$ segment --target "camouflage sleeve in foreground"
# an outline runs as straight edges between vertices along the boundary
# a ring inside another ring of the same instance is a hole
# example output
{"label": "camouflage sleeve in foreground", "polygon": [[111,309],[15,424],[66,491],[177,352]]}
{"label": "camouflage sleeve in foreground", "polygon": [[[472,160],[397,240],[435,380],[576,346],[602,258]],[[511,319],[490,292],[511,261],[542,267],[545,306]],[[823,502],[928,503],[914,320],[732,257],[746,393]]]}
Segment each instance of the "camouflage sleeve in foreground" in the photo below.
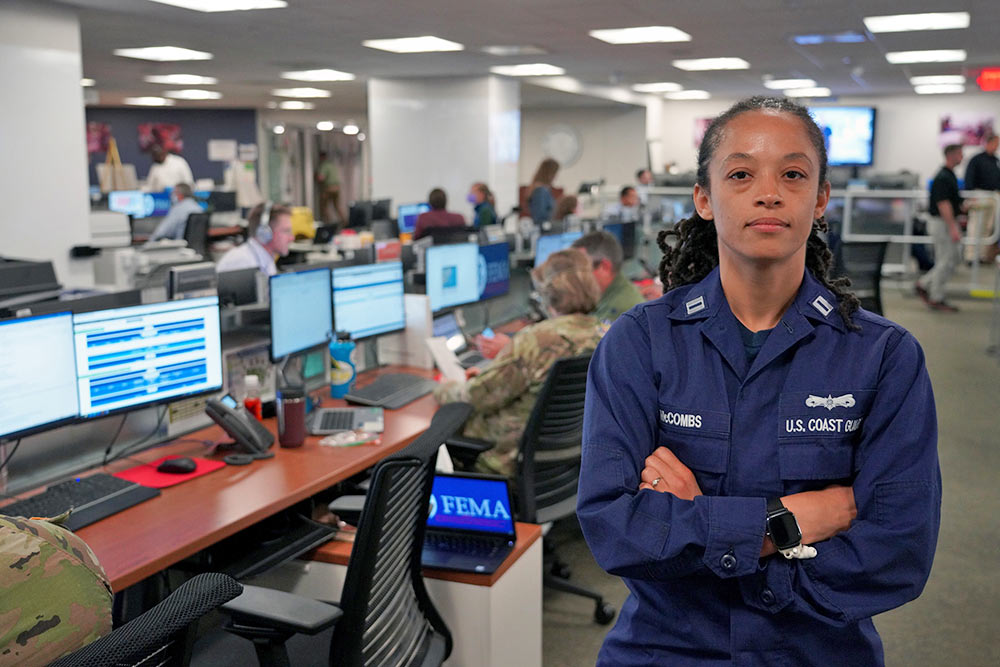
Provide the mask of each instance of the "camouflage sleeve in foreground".
{"label": "camouflage sleeve in foreground", "polygon": [[62,527],[43,521],[0,516],[0,663],[0,667],[45,665],[111,632],[112,593],[107,577],[90,548],[78,537]]}

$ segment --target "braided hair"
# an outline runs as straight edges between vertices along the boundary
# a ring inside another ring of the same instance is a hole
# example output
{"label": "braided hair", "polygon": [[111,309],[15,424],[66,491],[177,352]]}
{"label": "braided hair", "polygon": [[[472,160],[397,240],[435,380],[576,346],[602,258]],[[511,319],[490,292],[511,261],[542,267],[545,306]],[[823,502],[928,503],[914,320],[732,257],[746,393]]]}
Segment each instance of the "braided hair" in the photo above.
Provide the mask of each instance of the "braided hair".
{"label": "braided hair", "polygon": [[[661,231],[658,235],[657,242],[663,254],[659,267],[659,276],[666,292],[681,286],[699,282],[719,264],[718,245],[715,225],[694,213],[691,217],[681,221],[674,229]],[[771,110],[790,114],[800,118],[819,158],[819,184],[826,182],[827,156],[823,134],[805,108],[786,98],[758,96],[742,100],[714,119],[706,131],[698,153],[697,183],[707,191],[709,187],[709,164],[721,142],[726,125],[737,116],[750,111]],[[828,231],[825,218],[821,217],[813,222],[806,249],[806,267],[816,279],[834,294],[838,303],[838,312],[850,330],[861,329],[852,321],[852,314],[861,306],[858,298],[847,289],[851,283],[847,277],[830,278],[829,274],[833,263],[833,255],[819,233]]]}

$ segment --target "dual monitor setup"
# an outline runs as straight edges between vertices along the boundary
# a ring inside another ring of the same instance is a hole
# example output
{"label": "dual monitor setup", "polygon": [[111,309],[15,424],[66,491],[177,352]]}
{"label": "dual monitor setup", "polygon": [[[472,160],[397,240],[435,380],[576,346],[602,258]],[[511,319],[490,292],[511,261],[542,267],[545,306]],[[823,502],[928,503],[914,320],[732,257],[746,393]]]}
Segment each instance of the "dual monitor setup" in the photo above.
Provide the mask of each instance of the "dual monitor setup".
{"label": "dual monitor setup", "polygon": [[[108,194],[108,210],[128,215],[135,219],[166,216],[171,206],[171,188],[163,191],[151,193],[139,191],[113,191]],[[206,191],[194,191],[194,197],[203,208],[215,212],[236,211],[236,193],[232,191]]]}
{"label": "dual monitor setup", "polygon": [[[541,266],[552,253],[569,248],[574,242],[583,236],[583,231],[566,231],[566,232],[543,235],[538,237],[535,244],[534,266]],[[614,236],[622,246],[624,259],[630,259],[636,256],[637,232],[637,222],[603,222],[600,228]]]}
{"label": "dual monitor setup", "polygon": [[[381,200],[358,201],[352,202],[349,207],[348,226],[352,228],[369,226],[376,221],[386,221],[390,220],[391,199],[379,199]],[[397,215],[398,233],[413,233],[419,215],[430,210],[429,204],[425,203],[403,204],[398,206]]]}

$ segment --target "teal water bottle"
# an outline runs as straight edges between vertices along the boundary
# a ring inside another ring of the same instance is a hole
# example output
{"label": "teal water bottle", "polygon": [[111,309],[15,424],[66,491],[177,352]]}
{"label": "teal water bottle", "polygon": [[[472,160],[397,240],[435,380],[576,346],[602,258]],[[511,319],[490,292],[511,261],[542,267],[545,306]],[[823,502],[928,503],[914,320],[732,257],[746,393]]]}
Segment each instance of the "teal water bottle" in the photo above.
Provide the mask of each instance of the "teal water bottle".
{"label": "teal water bottle", "polygon": [[353,387],[355,376],[355,366],[350,358],[355,348],[355,343],[348,332],[337,332],[335,340],[331,342],[329,346],[332,364],[331,373],[331,388],[330,393],[332,398],[342,398],[350,392]]}

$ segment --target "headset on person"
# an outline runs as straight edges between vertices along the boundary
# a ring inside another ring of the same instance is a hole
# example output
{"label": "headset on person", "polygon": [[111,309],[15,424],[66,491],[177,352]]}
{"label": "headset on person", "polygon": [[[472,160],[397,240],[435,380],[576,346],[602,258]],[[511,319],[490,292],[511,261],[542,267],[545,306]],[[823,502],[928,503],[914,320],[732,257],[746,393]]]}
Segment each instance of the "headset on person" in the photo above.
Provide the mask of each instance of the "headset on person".
{"label": "headset on person", "polygon": [[274,203],[268,199],[264,204],[260,217],[257,228],[254,235],[256,240],[262,245],[266,245],[273,240],[274,236],[273,231],[269,224],[271,215],[271,211]]}

